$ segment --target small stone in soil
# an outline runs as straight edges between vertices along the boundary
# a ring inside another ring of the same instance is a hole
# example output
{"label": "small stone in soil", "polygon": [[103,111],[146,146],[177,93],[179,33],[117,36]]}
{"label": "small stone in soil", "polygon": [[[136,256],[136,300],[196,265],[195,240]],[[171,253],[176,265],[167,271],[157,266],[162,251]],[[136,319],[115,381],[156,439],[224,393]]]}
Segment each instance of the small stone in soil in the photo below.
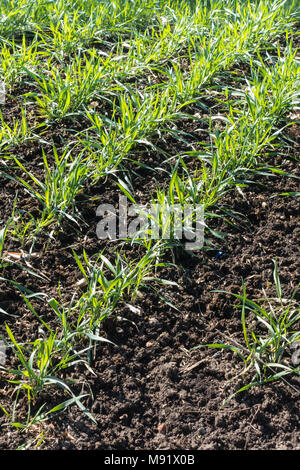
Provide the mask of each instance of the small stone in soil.
{"label": "small stone in soil", "polygon": [[159,433],[161,433],[166,434],[167,430],[166,425],[165,423],[159,423],[157,429]]}

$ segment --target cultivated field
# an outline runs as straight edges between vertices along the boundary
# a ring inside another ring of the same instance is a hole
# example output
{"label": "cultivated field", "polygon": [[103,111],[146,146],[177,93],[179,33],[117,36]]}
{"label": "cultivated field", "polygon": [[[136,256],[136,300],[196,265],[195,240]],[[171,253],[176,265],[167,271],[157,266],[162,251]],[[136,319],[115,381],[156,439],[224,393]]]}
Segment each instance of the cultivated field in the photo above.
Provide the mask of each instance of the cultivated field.
{"label": "cultivated field", "polygon": [[[157,450],[300,449],[299,397],[300,329],[299,283],[300,279],[299,224],[300,89],[299,2],[284,1],[202,0],[1,0],[0,11],[0,449]],[[148,208],[159,207],[158,215]],[[181,226],[175,223],[181,213]]]}

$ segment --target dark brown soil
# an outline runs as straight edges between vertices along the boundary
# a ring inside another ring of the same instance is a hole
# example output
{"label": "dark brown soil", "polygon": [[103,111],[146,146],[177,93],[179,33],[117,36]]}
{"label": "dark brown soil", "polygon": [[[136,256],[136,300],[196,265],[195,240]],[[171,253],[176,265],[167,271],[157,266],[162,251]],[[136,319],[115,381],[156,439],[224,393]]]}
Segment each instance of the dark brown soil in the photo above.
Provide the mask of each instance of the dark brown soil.
{"label": "dark brown soil", "polygon": [[[243,369],[243,362],[230,351],[207,348],[192,349],[199,345],[233,341],[243,344],[241,314],[231,293],[241,294],[243,279],[250,299],[274,294],[273,269],[276,258],[284,296],[290,296],[300,281],[300,257],[299,246],[300,230],[299,196],[279,196],[287,192],[299,192],[299,124],[287,130],[294,143],[292,152],[285,149],[275,157],[269,156],[269,166],[276,166],[291,176],[262,175],[242,191],[229,193],[222,201],[222,207],[239,216],[236,220],[229,216],[232,225],[217,220],[211,221],[211,228],[228,234],[224,240],[211,239],[215,244],[214,249],[207,249],[193,257],[179,251],[175,254],[177,267],[164,268],[159,276],[176,282],[177,286],[161,289],[161,293],[176,309],[168,305],[153,292],[142,291],[135,301],[136,314],[125,305],[120,305],[116,316],[107,319],[102,325],[102,334],[114,342],[115,346],[103,342],[98,346],[91,365],[93,373],[80,364],[68,369],[65,376],[75,394],[88,394],[81,400],[96,420],[96,425],[75,405],[24,431],[9,426],[0,428],[0,449],[15,449],[22,446],[47,450],[73,449],[80,450],[167,450],[300,449],[299,400],[300,383],[299,376],[253,388],[236,395],[227,405],[223,401],[247,382],[248,376],[237,376]],[[36,293],[40,292],[58,298],[61,292],[65,303],[80,291],[76,284],[81,277],[72,252],[94,254],[105,248],[108,254],[113,254],[119,245],[107,245],[96,238],[96,209],[99,201],[82,197],[77,203],[86,224],[79,228],[66,221],[50,246],[41,236],[32,249],[35,255],[30,258],[30,268],[43,277],[38,278],[16,265],[4,267],[0,284],[0,307],[14,317],[0,313],[0,333],[5,335],[5,321],[9,324],[17,340],[24,343],[38,338],[40,324],[26,306],[19,289],[6,279],[12,280]],[[16,183],[1,176],[0,204],[2,225],[11,216],[16,190]],[[17,149],[29,169],[38,172],[42,145],[31,141]],[[69,397],[57,389],[46,389],[32,405],[31,416],[45,402],[47,411]],[[118,194],[113,182],[95,184],[89,194],[117,204]],[[11,411],[16,387],[8,382],[4,373],[0,381],[0,404]],[[142,200],[146,184],[148,193],[154,188],[154,181],[147,171],[142,169],[134,182],[136,190]],[[26,192],[19,189],[18,207],[34,213],[39,209]],[[55,324],[53,314],[45,302],[37,298],[32,301],[45,321]],[[23,423],[26,419],[27,400],[25,396],[18,401],[16,415]],[[28,248],[10,239],[5,246],[6,254]],[[46,132],[57,137],[57,145],[64,147],[59,135],[71,138],[63,126],[56,135],[54,127]],[[131,259],[138,254],[138,247],[123,246]],[[12,97],[6,117],[19,110]],[[11,367],[15,365],[15,360],[9,352],[6,363]],[[8,423],[5,414],[0,411],[0,423]],[[150,157],[149,165],[154,166],[156,162]],[[27,266],[22,259],[19,264]],[[299,293],[294,298],[299,301]]]}
{"label": "dark brown soil", "polygon": [[[238,395],[222,408],[223,402],[244,380],[227,381],[242,370],[243,364],[233,353],[203,348],[190,352],[197,345],[220,341],[225,342],[223,334],[242,343],[240,316],[231,296],[211,291],[218,290],[239,293],[244,278],[249,298],[261,297],[262,289],[272,293],[272,259],[276,257],[284,292],[288,295],[296,286],[300,275],[299,238],[299,202],[297,197],[271,197],[281,192],[299,190],[299,183],[293,178],[262,177],[261,184],[244,189],[244,197],[235,194],[226,201],[235,211],[245,213],[250,222],[246,228],[233,229],[225,247],[218,247],[225,252],[217,260],[215,251],[204,253],[198,258],[177,259],[180,267],[168,271],[168,278],[178,282],[179,287],[163,292],[180,311],[172,309],[152,295],[145,294],[135,302],[141,310],[140,316],[122,308],[122,316],[131,322],[109,318],[105,324],[105,331],[119,347],[99,346],[93,366],[94,375],[79,366],[72,375],[78,379],[77,390],[82,386],[86,393],[88,384],[93,396],[84,403],[91,410],[97,421],[96,426],[74,406],[60,414],[56,414],[49,422],[31,427],[27,432],[5,428],[0,441],[1,449],[13,449],[26,442],[31,447],[40,433],[44,431],[43,449],[276,449],[300,449],[299,414],[299,379],[288,380],[294,388],[282,382],[249,390]],[[73,235],[65,236],[31,262],[32,267],[48,275],[49,281],[39,281],[15,268],[3,274],[35,291],[46,292],[57,297],[58,280],[63,285],[66,298],[73,293],[78,275],[71,252],[70,245],[95,251],[97,242],[92,230],[84,245]],[[37,327],[15,290],[2,280],[1,305],[7,304],[11,313],[19,312],[17,318],[9,321],[18,340],[29,341]],[[281,162],[281,169],[299,176],[297,161],[286,159]],[[13,387],[1,381],[1,404],[8,402]],[[40,398],[40,403],[58,404],[61,398],[58,393],[50,393]],[[7,205],[10,194],[1,194],[3,206]]]}

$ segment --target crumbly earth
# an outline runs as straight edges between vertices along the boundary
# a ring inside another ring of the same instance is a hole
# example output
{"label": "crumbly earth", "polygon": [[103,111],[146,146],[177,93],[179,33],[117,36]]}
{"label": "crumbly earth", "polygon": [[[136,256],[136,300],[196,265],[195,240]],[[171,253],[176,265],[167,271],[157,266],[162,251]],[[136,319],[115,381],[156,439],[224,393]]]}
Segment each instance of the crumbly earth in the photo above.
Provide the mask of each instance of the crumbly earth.
{"label": "crumbly earth", "polygon": [[[159,276],[174,281],[177,285],[160,288],[169,305],[154,292],[143,290],[135,300],[133,309],[121,304],[115,316],[104,321],[101,334],[115,344],[100,343],[93,356],[90,370],[80,363],[65,371],[65,377],[75,394],[87,395],[81,400],[96,420],[96,425],[75,405],[50,416],[48,421],[34,424],[24,431],[8,426],[0,429],[0,449],[15,449],[22,446],[29,449],[126,450],[159,450],[300,449],[299,396],[300,385],[298,376],[241,392],[224,404],[226,399],[249,381],[249,376],[239,376],[244,367],[241,359],[230,351],[196,346],[220,342],[244,344],[240,310],[235,299],[230,293],[241,294],[243,279],[250,299],[274,295],[273,269],[276,258],[284,296],[290,296],[299,283],[300,265],[299,240],[300,236],[299,213],[299,196],[279,196],[286,192],[299,192],[299,126],[295,124],[288,129],[289,136],[294,142],[293,150],[284,148],[275,156],[269,156],[269,165],[278,167],[290,175],[261,175],[241,191],[228,194],[222,199],[222,207],[228,207],[237,217],[226,222],[218,219],[211,220],[211,228],[228,234],[223,240],[213,240],[216,246],[193,256],[177,251],[175,255],[176,266],[164,268]],[[86,224],[78,229],[66,222],[49,247],[44,239],[37,239],[29,267],[40,274],[38,278],[17,266],[8,266],[1,275],[35,292],[46,292],[49,297],[59,297],[61,288],[64,301],[68,301],[81,290],[76,284],[81,277],[72,252],[94,254],[105,248],[112,255],[118,247],[112,244],[107,246],[96,238],[96,210],[98,202],[93,196],[118,204],[118,193],[111,181],[89,188],[89,200],[82,194],[77,201]],[[38,336],[40,324],[26,306],[18,289],[7,281],[0,279],[0,307],[15,317],[0,314],[0,333],[5,334],[5,321],[9,324],[19,342],[27,342]],[[1,221],[7,221],[12,212],[17,184],[1,175],[0,197]],[[31,141],[16,150],[26,163],[29,170],[38,171],[41,159],[41,145]],[[58,389],[45,389],[32,406],[31,415],[44,403],[48,410],[68,398]],[[0,380],[0,404],[10,410],[16,393],[15,386],[6,381],[4,373]],[[155,187],[155,181],[141,171],[135,182],[136,192],[142,196]],[[27,193],[19,188],[18,202],[24,210],[35,215],[38,208]],[[52,136],[59,149],[65,147],[59,136],[71,138],[63,123],[57,132],[53,128],[46,140]],[[51,313],[40,300],[32,299],[44,321],[54,322]],[[14,99],[5,106],[6,119],[19,113],[18,100]],[[19,398],[16,414],[24,422],[27,411],[26,396]],[[20,244],[10,239],[5,247],[7,253],[20,251]],[[137,256],[138,249],[128,246],[125,251],[130,259]],[[150,155],[147,165],[153,166],[161,164]],[[15,360],[9,352],[6,365],[13,366]],[[5,414],[0,412],[0,422],[7,423]],[[299,301],[299,293],[294,298]]]}
{"label": "crumbly earth", "polygon": [[[145,291],[135,300],[135,305],[140,311],[135,313],[125,306],[118,312],[121,318],[107,319],[103,333],[117,345],[99,345],[92,365],[93,373],[77,365],[71,375],[76,381],[74,390],[93,393],[84,403],[98,421],[96,426],[74,405],[60,414],[53,415],[50,421],[31,426],[28,431],[21,432],[10,427],[1,429],[0,442],[1,449],[13,449],[25,443],[30,449],[35,444],[37,437],[43,435],[42,449],[282,449],[300,449],[299,412],[299,378],[288,379],[288,384],[281,381],[237,394],[228,404],[222,406],[225,399],[246,382],[247,377],[233,378],[244,368],[241,360],[231,352],[205,348],[190,351],[197,345],[227,341],[226,337],[243,344],[240,314],[231,295],[212,291],[220,290],[240,294],[243,278],[246,285],[248,297],[255,298],[262,295],[263,289],[271,296],[273,287],[273,259],[277,259],[284,294],[290,294],[297,285],[300,270],[299,243],[299,202],[297,197],[272,197],[282,192],[299,190],[299,182],[291,177],[261,177],[259,183],[246,188],[243,193],[228,197],[227,204],[238,213],[247,215],[248,222],[231,228],[229,238],[217,248],[224,253],[216,258],[216,250],[205,251],[198,257],[177,257],[178,268],[169,268],[165,274],[179,285],[163,293],[178,310],[168,306],[155,295]],[[70,297],[74,292],[79,272],[75,268],[70,246],[80,246],[80,235],[69,235],[58,240],[49,248],[31,261],[32,267],[47,275],[48,280],[37,280],[16,268],[4,273],[34,291],[47,291],[56,296],[59,280]],[[37,326],[15,289],[1,280],[1,306],[19,314],[13,321],[14,332],[20,341],[28,340]],[[44,402],[55,405],[63,398],[59,391],[44,392],[35,406],[36,410]],[[281,168],[295,176],[300,174],[296,160],[285,157],[280,160]],[[5,405],[14,388],[2,379],[0,392],[1,403]],[[85,241],[85,248],[94,253],[98,242],[92,231]],[[6,190],[2,187],[1,198],[4,207],[12,198],[8,183]],[[19,414],[27,403],[25,398],[19,402]],[[1,324],[8,320],[2,315]]]}

